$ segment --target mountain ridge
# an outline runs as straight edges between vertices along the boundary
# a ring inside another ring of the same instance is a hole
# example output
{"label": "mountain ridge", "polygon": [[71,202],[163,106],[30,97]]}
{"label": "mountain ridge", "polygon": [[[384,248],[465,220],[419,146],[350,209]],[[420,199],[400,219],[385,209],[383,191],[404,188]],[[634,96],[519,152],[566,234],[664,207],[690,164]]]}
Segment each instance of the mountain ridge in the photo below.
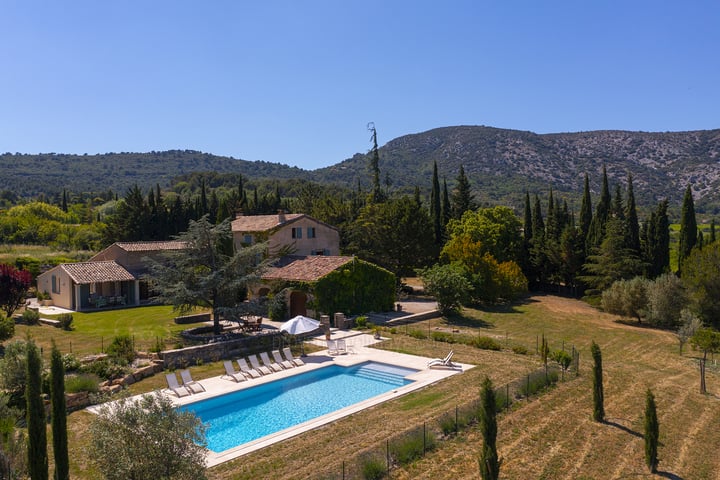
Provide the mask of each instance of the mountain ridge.
{"label": "mountain ridge", "polygon": [[[428,191],[434,161],[451,188],[462,164],[481,204],[508,203],[517,205],[526,190],[532,193],[542,193],[550,189],[577,198],[581,189],[585,172],[589,175],[592,190],[598,192],[603,165],[612,184],[620,184],[624,192],[628,173],[632,175],[638,204],[649,206],[666,197],[671,203],[679,203],[686,186],[692,184],[697,206],[717,212],[720,201],[720,129],[677,132],[653,132],[613,130],[537,134],[533,132],[484,126],[461,125],[441,127],[392,139],[379,149],[381,178],[389,180],[390,188],[409,192],[416,186]],[[343,185],[352,188],[369,186],[368,153],[358,153],[334,165],[313,170],[257,160],[250,161],[189,150],[170,150],[162,152],[85,155],[56,154],[20,155],[7,153],[0,156],[0,183],[23,196],[33,196],[42,192],[55,194],[65,188],[72,191],[102,191],[110,189],[121,194],[135,184],[146,190],[158,183],[164,187],[176,176],[190,172],[213,171],[221,173],[241,173],[249,178],[296,179]]]}

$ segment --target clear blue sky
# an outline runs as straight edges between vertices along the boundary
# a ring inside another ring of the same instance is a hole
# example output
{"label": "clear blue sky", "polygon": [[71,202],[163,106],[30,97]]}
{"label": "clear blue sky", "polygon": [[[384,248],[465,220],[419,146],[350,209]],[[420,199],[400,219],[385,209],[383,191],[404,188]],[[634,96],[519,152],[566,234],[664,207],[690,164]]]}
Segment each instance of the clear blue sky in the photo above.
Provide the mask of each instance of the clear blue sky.
{"label": "clear blue sky", "polygon": [[370,148],[367,122],[375,122],[380,145],[399,136],[449,125],[483,125],[545,133],[608,129],[674,131],[720,128],[720,1],[548,1],[291,0],[287,1],[83,0],[60,1],[0,0],[0,152],[90,153],[190,149],[250,160],[278,162],[312,169],[333,164]]}

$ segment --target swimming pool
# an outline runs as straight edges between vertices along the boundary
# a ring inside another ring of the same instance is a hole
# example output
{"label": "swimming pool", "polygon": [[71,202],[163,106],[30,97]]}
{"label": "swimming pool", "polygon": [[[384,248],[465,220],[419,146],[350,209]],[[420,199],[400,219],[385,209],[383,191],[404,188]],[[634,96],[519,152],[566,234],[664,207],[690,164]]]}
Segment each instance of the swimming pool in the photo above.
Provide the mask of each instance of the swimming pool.
{"label": "swimming pool", "polygon": [[350,367],[332,365],[227,394],[178,407],[182,410],[193,412],[207,425],[206,437],[208,450],[218,453],[258,439],[412,383],[406,376],[418,371],[412,369],[374,362],[366,362]]}

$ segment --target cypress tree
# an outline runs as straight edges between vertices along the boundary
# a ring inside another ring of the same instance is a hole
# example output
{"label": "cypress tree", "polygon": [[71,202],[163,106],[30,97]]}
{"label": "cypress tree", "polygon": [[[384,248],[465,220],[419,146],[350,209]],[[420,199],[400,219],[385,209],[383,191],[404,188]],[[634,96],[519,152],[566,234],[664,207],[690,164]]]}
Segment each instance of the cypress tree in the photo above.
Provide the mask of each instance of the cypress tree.
{"label": "cypress tree", "polygon": [[480,473],[483,480],[497,480],[499,477],[500,463],[497,452],[496,443],[497,431],[496,408],[496,399],[491,380],[487,376],[482,384],[481,392],[479,418],[479,422],[483,439],[483,445],[479,462]]}
{"label": "cypress tree", "polygon": [[530,201],[529,193],[530,192],[526,191],[525,199],[524,212],[524,220],[523,231],[526,245],[528,244],[532,238],[533,221],[532,216],[532,211]]}
{"label": "cypress tree", "polygon": [[589,185],[589,181],[587,172],[584,177],[584,185],[580,213],[580,229],[583,240],[587,241],[588,234],[590,230],[590,226],[592,221],[592,209]]}
{"label": "cypress tree", "polygon": [[473,196],[471,192],[471,187],[468,179],[465,173],[463,164],[462,166],[461,164],[456,182],[456,186],[451,196],[452,214],[453,218],[460,219],[465,211],[472,210],[475,208]]}
{"label": "cypress tree", "polygon": [[639,225],[634,194],[632,174],[628,173],[627,200],[625,210],[625,217],[627,241],[627,247],[640,254],[641,250]]}
{"label": "cypress tree", "polygon": [[709,243],[714,243],[716,240],[716,238],[715,223],[714,219],[711,220],[710,229],[710,234]]}
{"label": "cypress tree", "polygon": [[64,379],[65,373],[61,354],[53,339],[52,345],[51,364],[51,392],[52,420],[53,446],[55,465],[55,471],[54,480],[69,480],[69,467],[66,408]]}
{"label": "cypress tree", "polygon": [[439,245],[442,241],[441,206],[439,179],[438,174],[437,163],[433,162],[433,170],[430,209],[430,216],[432,220],[435,244]]}
{"label": "cypress tree", "polygon": [[25,392],[26,402],[26,417],[28,433],[28,464],[30,480],[48,480],[48,463],[46,429],[46,418],[41,386],[42,382],[42,361],[38,347],[32,340],[28,340],[27,347],[26,388]]}
{"label": "cypress tree", "polygon": [[670,228],[667,212],[668,204],[667,200],[663,200],[658,205],[655,218],[655,251],[654,255],[655,277],[670,271],[670,256],[669,252],[670,246]]}
{"label": "cypress tree", "polygon": [[659,426],[654,395],[649,388],[646,393],[646,398],[644,422],[645,461],[651,473],[656,473],[658,462]]}
{"label": "cypress tree", "polygon": [[691,186],[688,185],[684,195],[681,213],[681,222],[679,239],[678,258],[678,263],[680,271],[682,270],[682,263],[690,254],[697,241],[697,227]]}
{"label": "cypress tree", "polygon": [[451,204],[450,202],[446,179],[444,177],[443,182],[442,193],[441,212],[443,228],[447,225],[449,221],[452,217]]}
{"label": "cypress tree", "polygon": [[591,345],[591,352],[593,359],[593,420],[601,423],[605,421],[604,402],[603,382],[602,361],[602,354],[599,346],[593,341]]}
{"label": "cypress tree", "polygon": [[593,248],[598,247],[601,243],[604,237],[606,224],[610,213],[611,205],[611,198],[609,190],[606,168],[603,166],[603,175],[600,200],[597,205],[595,214],[592,219],[590,229],[588,235],[587,250],[589,251]]}
{"label": "cypress tree", "polygon": [[62,199],[61,208],[63,212],[67,212],[68,210],[67,194],[66,189],[63,189],[62,195]]}

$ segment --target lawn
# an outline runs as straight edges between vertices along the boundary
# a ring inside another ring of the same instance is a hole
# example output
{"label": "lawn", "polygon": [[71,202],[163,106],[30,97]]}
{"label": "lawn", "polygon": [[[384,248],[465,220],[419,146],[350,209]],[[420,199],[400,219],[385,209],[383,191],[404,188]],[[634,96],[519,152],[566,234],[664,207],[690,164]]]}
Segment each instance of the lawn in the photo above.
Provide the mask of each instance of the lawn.
{"label": "lawn", "polygon": [[177,315],[170,306],[157,305],[83,313],[73,312],[72,331],[64,331],[58,328],[45,325],[34,326],[16,325],[15,338],[23,339],[28,335],[40,345],[48,359],[52,339],[54,339],[60,350],[64,353],[71,352],[79,356],[101,353],[116,335],[130,334],[135,342],[136,350],[147,351],[151,349],[159,342],[167,349],[174,348],[180,340],[179,335],[182,330],[192,327],[194,325],[177,325],[173,320]]}
{"label": "lawn", "polygon": [[[458,361],[478,365],[471,370],[429,387],[208,470],[209,479],[306,478],[341,478],[344,464],[350,479],[359,453],[384,446],[386,439],[425,422],[433,426],[437,419],[477,399],[480,383],[487,374],[499,386],[540,366],[535,350],[537,338],[544,333],[552,349],[576,347],[581,353],[581,377],[562,383],[543,395],[517,403],[511,411],[501,415],[498,426],[498,450],[503,460],[501,478],[516,479],[535,478],[558,479],[653,478],[709,479],[720,478],[720,458],[715,451],[720,442],[720,380],[717,370],[708,371],[708,395],[700,395],[695,352],[680,356],[674,333],[623,324],[577,300],[541,295],[510,306],[488,310],[467,310],[464,317],[451,320],[437,319],[382,333],[390,339],[379,347],[432,357],[444,356],[451,347]],[[477,458],[481,442],[476,428],[440,442],[438,449],[408,467],[393,469],[392,479],[478,479]],[[642,415],[646,388],[655,392],[660,426],[660,475],[649,476],[643,462]],[[91,415],[77,411],[69,416],[73,478],[90,479],[101,478],[87,463],[84,453],[88,440],[86,431]],[[602,347],[605,372],[605,406],[608,422],[600,425],[592,421],[589,344],[593,339]],[[506,347],[500,352],[481,350],[468,346],[414,338],[406,334],[412,328],[428,332],[438,329],[459,334],[479,334],[491,336]],[[220,374],[221,364],[205,364],[191,369],[196,380]],[[162,387],[161,375],[132,385],[132,394]],[[102,324],[108,335],[127,324],[118,319]],[[126,319],[150,337],[155,334],[145,321]],[[531,352],[527,355],[514,354],[509,348],[522,345]],[[75,333],[97,341],[98,334],[89,335],[79,324]]]}

